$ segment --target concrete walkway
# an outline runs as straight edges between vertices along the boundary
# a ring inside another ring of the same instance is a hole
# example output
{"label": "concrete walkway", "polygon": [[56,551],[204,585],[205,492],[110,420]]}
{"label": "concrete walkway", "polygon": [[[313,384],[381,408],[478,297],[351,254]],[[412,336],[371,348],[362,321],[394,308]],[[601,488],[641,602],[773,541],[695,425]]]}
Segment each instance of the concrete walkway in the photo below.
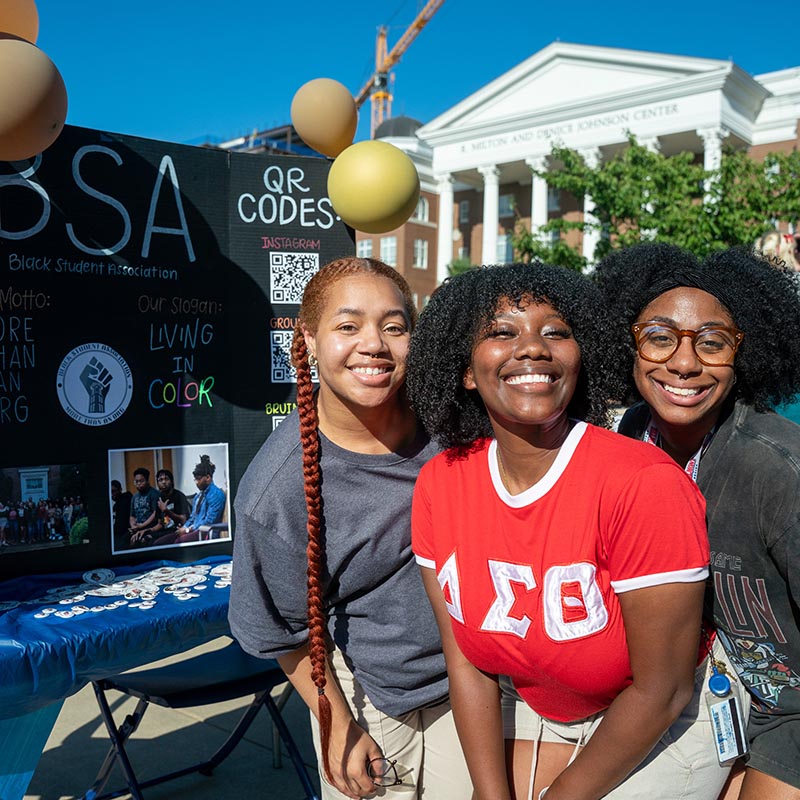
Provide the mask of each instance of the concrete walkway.
{"label": "concrete walkway", "polygon": [[[144,790],[146,800],[217,800],[251,798],[258,800],[302,800],[305,796],[292,764],[285,751],[280,769],[273,769],[272,728],[269,714],[262,710],[239,745],[210,778],[196,773]],[[137,775],[142,780],[195,763],[211,755],[234,727],[252,696],[233,701],[195,708],[173,710],[151,705],[138,729],[129,740],[127,749]],[[70,800],[81,797],[91,785],[109,747],[109,741],[91,685],[66,700],[24,800]],[[313,781],[317,786],[316,763],[306,707],[293,693],[282,713],[309,768]],[[135,699],[110,691],[109,698],[115,719],[119,722],[135,708]],[[225,645],[229,640],[220,639],[174,658],[156,663],[163,664]],[[125,783],[116,767],[106,789],[121,787]],[[274,691],[276,698],[282,687]]]}

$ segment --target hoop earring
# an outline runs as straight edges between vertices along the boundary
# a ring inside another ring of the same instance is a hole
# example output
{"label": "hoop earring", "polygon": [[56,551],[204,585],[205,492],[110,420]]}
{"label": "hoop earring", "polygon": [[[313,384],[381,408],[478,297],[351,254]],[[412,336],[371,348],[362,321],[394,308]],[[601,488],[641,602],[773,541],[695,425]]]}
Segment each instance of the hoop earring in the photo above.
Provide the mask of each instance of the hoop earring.
{"label": "hoop earring", "polygon": [[318,361],[315,355],[313,354],[309,354],[308,356],[308,360],[309,366],[313,368],[317,366],[318,365]]}

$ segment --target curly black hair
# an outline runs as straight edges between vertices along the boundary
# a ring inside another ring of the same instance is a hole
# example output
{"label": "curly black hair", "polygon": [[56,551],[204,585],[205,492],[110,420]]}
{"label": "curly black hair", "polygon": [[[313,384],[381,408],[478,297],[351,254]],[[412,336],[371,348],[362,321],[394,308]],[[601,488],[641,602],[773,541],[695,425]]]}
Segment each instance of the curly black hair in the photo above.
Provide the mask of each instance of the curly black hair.
{"label": "curly black hair", "polygon": [[[731,396],[762,412],[780,404],[791,402],[800,389],[800,297],[796,275],[745,248],[737,247],[711,254],[701,263],[693,255],[673,245],[661,243],[645,243],[614,252],[597,265],[595,277],[615,326],[614,335],[623,346],[624,357],[617,366],[617,385],[624,383],[626,391],[618,399],[625,401],[639,399],[633,380],[633,368],[636,351],[630,327],[642,310],[659,294],[675,286],[685,285],[698,286],[714,295],[729,312],[735,324],[745,335],[733,363],[736,380]],[[687,274],[695,276],[698,280],[684,281]]]}
{"label": "curly black hair", "polygon": [[587,278],[564,268],[538,263],[489,266],[473,269],[445,281],[434,293],[421,315],[411,340],[407,364],[407,387],[411,403],[427,431],[445,448],[467,448],[478,439],[492,435],[492,429],[486,409],[477,391],[464,389],[462,381],[480,333],[490,325],[499,305],[507,300],[520,307],[531,301],[550,303],[571,327],[581,351],[582,368],[573,398],[568,409],[569,415],[600,425],[608,425],[608,398],[616,389],[608,381],[616,374],[611,365],[620,358],[607,344],[611,338],[598,291]]}

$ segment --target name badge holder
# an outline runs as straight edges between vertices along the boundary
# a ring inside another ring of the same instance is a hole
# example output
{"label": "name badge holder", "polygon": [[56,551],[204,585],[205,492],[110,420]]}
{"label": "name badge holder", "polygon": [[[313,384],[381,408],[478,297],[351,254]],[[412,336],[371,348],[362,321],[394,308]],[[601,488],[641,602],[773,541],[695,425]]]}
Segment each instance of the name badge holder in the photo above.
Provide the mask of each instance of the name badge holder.
{"label": "name badge holder", "polygon": [[731,692],[731,681],[725,673],[725,666],[716,661],[709,651],[711,674],[708,679],[706,697],[714,738],[714,742],[718,760],[721,766],[726,766],[747,753],[748,749],[746,734],[738,698]]}
{"label": "name badge holder", "polygon": [[[726,766],[747,753],[748,745],[738,698],[731,692],[731,682],[726,672],[725,665],[714,660],[710,638],[703,627],[703,633],[708,646],[708,655],[711,672],[707,682],[706,702],[708,706],[718,760],[721,766]],[[716,429],[712,428],[706,435],[699,449],[684,467],[685,471],[696,483],[701,458],[711,441]],[[660,447],[660,434],[651,417],[642,436],[642,440]]]}

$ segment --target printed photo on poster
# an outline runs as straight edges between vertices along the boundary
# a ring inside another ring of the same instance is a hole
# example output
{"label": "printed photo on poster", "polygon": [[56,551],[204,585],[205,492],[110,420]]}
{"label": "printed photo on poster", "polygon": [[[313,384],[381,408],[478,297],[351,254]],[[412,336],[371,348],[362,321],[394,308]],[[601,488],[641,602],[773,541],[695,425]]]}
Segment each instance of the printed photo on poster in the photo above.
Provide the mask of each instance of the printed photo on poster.
{"label": "printed photo on poster", "polygon": [[161,447],[108,450],[109,494],[112,525],[111,535],[111,554],[120,554],[143,549],[149,550],[200,545],[231,538],[230,513],[230,469],[227,443],[210,443]]}
{"label": "printed photo on poster", "polygon": [[89,544],[88,509],[85,464],[51,464],[51,465],[0,467],[0,557],[14,553]]}

